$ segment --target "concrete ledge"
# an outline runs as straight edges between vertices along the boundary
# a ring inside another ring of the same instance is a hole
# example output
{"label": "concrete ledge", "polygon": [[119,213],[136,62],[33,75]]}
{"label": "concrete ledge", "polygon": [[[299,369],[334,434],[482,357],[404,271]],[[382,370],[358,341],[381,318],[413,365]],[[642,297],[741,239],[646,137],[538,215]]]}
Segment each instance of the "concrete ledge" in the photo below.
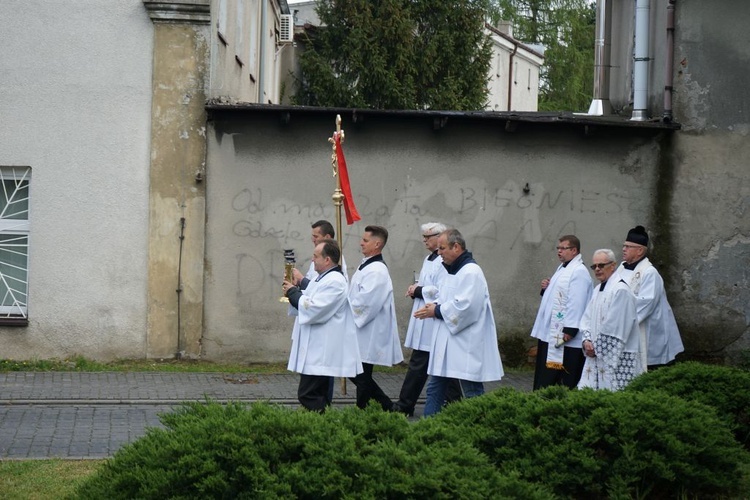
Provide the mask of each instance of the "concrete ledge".
{"label": "concrete ledge", "polygon": [[153,22],[171,23],[202,24],[210,24],[210,0],[187,0],[171,1],[149,0],[143,0],[144,6],[148,11],[150,17]]}

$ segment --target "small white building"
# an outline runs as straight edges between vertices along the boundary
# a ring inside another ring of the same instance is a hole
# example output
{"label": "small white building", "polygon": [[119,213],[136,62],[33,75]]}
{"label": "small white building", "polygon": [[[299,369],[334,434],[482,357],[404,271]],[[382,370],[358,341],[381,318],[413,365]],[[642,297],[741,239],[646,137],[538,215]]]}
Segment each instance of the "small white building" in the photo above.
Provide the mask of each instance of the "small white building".
{"label": "small white building", "polygon": [[493,53],[488,84],[489,88],[488,103],[485,109],[492,111],[538,111],[539,78],[540,68],[544,61],[544,56],[537,51],[512,37],[512,25],[508,23],[501,23],[497,28],[486,24],[486,30],[493,43]]}

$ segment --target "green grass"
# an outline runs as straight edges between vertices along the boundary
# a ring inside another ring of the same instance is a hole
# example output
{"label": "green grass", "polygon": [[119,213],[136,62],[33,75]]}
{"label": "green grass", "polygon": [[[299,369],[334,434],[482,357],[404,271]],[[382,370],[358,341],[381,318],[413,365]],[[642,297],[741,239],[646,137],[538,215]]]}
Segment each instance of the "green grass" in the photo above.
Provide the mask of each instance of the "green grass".
{"label": "green grass", "polygon": [[[0,359],[0,373],[23,371],[28,372],[127,372],[193,372],[216,373],[255,373],[264,374],[287,373],[286,363],[248,364],[234,363],[220,363],[198,360],[187,360],[123,359],[105,363],[91,360],[79,356],[66,359],[26,360],[23,361]],[[374,372],[393,373],[405,373],[408,367],[408,359],[400,364],[391,367],[379,366],[374,367]],[[533,367],[523,366],[518,368],[505,367],[506,373],[533,371]]]}
{"label": "green grass", "polygon": [[[21,361],[4,359],[0,360],[0,373],[21,371],[28,372],[69,372],[73,371],[84,372],[200,372],[223,373],[257,373],[264,374],[287,373],[286,363],[248,364],[234,363],[219,363],[197,360],[187,360],[123,359],[105,363],[90,360],[80,356],[65,359],[25,360]],[[392,367],[376,366],[374,371],[389,373],[402,373],[406,371],[407,362]]]}
{"label": "green grass", "polygon": [[286,373],[286,363],[257,364],[219,363],[197,360],[123,359],[105,363],[91,360],[78,356],[67,359],[23,360],[0,360],[0,372],[24,371],[33,372],[42,371],[46,372],[51,371],[68,372],[72,371],[85,372],[102,372],[106,371],[119,372],[187,372],[256,373]]}
{"label": "green grass", "polygon": [[53,459],[51,460],[0,461],[0,498],[11,500],[19,499],[28,500],[58,499],[67,497],[72,493],[81,481],[93,473],[105,460],[69,460]]}

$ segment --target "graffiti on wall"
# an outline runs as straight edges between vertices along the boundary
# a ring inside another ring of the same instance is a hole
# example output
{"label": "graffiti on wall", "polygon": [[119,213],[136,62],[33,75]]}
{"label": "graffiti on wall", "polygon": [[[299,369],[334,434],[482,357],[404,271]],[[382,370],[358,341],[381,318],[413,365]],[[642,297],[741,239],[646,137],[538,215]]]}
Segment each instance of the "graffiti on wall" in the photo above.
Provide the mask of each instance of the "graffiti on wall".
{"label": "graffiti on wall", "polygon": [[[362,221],[354,226],[344,226],[343,234],[345,254],[358,256],[359,237],[366,224],[380,224],[389,228],[390,236],[384,255],[393,270],[405,258],[411,263],[424,247],[418,237],[420,224],[430,221],[441,221],[462,231],[470,248],[477,254],[501,251],[509,255],[523,244],[540,244],[546,241],[553,243],[559,235],[578,232],[578,222],[588,214],[609,215],[628,210],[631,202],[626,193],[619,191],[601,192],[589,189],[554,189],[539,183],[523,183],[509,180],[500,187],[490,185],[484,180],[476,178],[452,180],[446,174],[421,182],[407,177],[402,185],[376,193],[355,191],[355,199]],[[296,248],[299,269],[306,269],[313,248],[310,242],[310,223],[320,219],[335,220],[335,212],[330,200],[313,203],[306,203],[270,196],[260,187],[246,187],[239,190],[229,199],[233,216],[230,237],[249,241],[242,245],[247,251],[236,255],[237,291],[241,296],[278,294],[283,272],[283,248]]]}

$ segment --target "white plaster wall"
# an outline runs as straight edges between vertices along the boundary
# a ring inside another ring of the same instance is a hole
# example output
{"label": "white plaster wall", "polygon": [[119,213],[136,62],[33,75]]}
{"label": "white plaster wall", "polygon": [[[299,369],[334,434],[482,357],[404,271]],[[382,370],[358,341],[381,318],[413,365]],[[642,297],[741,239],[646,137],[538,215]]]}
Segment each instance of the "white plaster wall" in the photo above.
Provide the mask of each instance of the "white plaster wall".
{"label": "white plaster wall", "polygon": [[153,27],[141,0],[77,0],[73,2],[43,0],[2,0],[0,18],[0,165],[32,166],[30,217],[29,326],[24,328],[0,327],[0,358],[63,357],[78,354],[99,359],[142,356],[145,348],[149,156]]}
{"label": "white plaster wall", "polygon": [[511,110],[509,111],[538,111],[539,78],[539,70],[542,60],[523,51],[519,51],[514,60],[514,68]]}

